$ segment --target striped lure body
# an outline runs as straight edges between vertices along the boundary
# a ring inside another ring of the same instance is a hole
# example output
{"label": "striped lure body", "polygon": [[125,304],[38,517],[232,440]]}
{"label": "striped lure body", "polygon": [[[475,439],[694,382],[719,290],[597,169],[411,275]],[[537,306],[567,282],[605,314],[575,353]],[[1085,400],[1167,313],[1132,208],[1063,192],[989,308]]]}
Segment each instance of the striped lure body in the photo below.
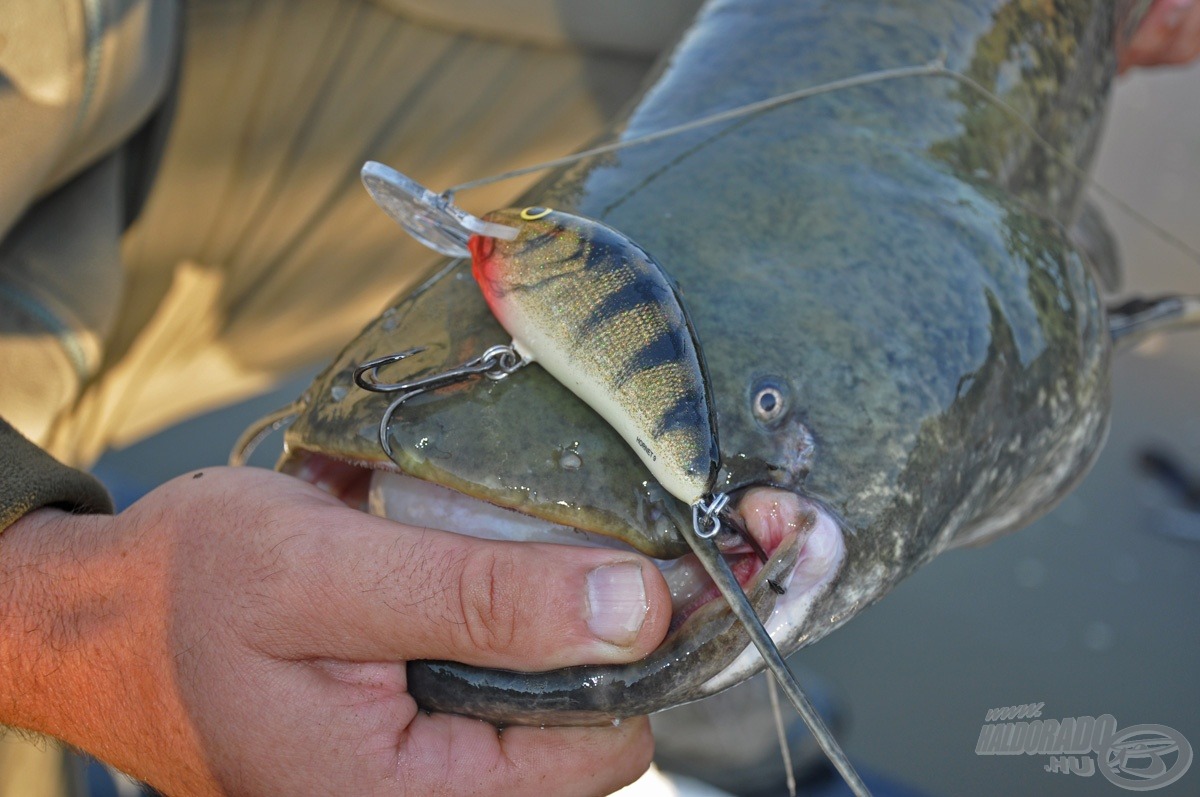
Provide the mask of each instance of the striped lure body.
{"label": "striped lure body", "polygon": [[505,209],[488,214],[484,220],[520,229],[512,242],[478,235],[470,239],[474,275],[493,314],[513,338],[519,353],[539,364],[597,412],[618,431],[669,493],[691,505],[708,493],[717,469],[718,449],[706,374],[691,325],[675,290],[660,266],[644,251],[621,233],[593,220],[543,208]]}

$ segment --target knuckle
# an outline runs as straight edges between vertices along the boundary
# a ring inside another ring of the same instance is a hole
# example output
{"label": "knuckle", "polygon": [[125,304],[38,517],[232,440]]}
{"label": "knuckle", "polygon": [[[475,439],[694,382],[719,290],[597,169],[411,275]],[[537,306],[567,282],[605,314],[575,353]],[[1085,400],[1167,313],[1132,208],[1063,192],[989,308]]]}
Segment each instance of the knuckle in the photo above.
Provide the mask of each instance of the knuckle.
{"label": "knuckle", "polygon": [[494,653],[507,652],[517,643],[521,621],[518,581],[519,575],[517,563],[512,555],[505,551],[488,550],[467,555],[462,566],[460,588],[460,627],[465,637],[464,642],[479,651]]}

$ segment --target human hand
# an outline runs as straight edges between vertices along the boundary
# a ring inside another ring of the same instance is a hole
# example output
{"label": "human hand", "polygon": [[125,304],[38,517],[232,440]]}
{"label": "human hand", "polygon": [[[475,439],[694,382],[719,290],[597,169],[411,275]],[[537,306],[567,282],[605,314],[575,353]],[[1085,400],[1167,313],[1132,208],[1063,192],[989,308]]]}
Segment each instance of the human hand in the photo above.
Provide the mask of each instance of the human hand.
{"label": "human hand", "polygon": [[[406,689],[405,659],[450,659],[483,666],[531,670],[638,659],[659,644],[671,617],[667,587],[651,563],[621,551],[485,541],[404,525],[362,514],[300,480],[264,470],[216,468],[168,482],[116,518],[71,516],[49,509],[30,514],[0,536],[0,605],[7,627],[0,637],[0,721],[45,732],[77,745],[169,794],[507,794],[512,793],[603,794],[630,782],[648,766],[653,746],[645,717],[601,728],[509,728],[502,732],[478,720],[420,712]],[[618,644],[601,641],[589,628],[588,574],[600,566],[632,564],[632,579],[601,626]],[[638,569],[644,578],[645,610],[638,596]]]}
{"label": "human hand", "polygon": [[1155,0],[1132,38],[1118,47],[1119,71],[1123,72],[1133,67],[1188,63],[1200,55],[1200,3],[1195,0]]}

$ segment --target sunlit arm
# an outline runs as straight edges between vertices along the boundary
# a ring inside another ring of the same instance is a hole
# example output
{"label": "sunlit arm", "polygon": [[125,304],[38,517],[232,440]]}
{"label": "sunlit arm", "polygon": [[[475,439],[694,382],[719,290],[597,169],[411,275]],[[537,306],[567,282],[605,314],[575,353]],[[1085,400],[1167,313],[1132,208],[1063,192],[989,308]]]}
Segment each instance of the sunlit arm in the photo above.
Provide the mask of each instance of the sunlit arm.
{"label": "sunlit arm", "polygon": [[[77,516],[45,508],[23,517],[0,536],[0,723],[51,735],[146,776],[154,774],[164,763],[155,751],[199,749],[177,699],[170,692],[174,677],[162,668],[169,662],[161,619],[166,596],[159,588],[157,570],[148,564],[154,553],[112,517],[95,515]],[[205,778],[182,763],[194,756],[171,756],[171,782],[198,784]]]}

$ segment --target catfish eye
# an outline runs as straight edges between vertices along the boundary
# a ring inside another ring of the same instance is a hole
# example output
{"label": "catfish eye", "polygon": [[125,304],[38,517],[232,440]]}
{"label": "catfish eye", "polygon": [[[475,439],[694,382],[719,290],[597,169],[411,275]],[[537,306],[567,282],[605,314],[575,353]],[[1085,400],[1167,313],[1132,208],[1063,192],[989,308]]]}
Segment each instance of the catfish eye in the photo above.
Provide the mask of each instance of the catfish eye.
{"label": "catfish eye", "polygon": [[769,378],[758,380],[753,387],[751,394],[751,408],[754,415],[760,422],[767,423],[773,422],[780,418],[786,410],[786,398],[783,387],[777,380]]}

